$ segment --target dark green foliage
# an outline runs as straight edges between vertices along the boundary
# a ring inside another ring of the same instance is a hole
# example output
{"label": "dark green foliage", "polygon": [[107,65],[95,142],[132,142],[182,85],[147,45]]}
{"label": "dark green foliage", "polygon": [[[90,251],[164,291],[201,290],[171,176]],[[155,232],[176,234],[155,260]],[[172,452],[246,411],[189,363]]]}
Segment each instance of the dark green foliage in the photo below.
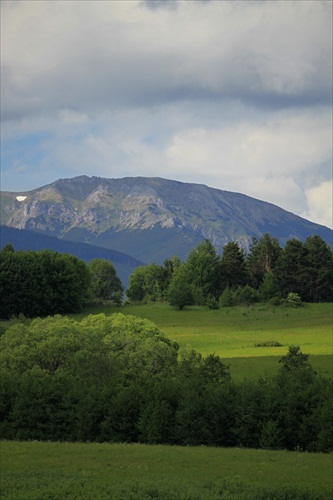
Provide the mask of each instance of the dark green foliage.
{"label": "dark green foliage", "polygon": [[252,287],[258,288],[262,282],[265,274],[274,271],[278,258],[281,252],[281,248],[276,238],[271,238],[269,234],[265,233],[260,239],[253,238],[249,253],[247,257],[247,264],[250,275],[250,279]]}
{"label": "dark green foliage", "polygon": [[319,236],[307,237],[304,246],[304,280],[305,284],[304,289],[304,293],[302,297],[303,301],[312,302],[332,301],[333,293],[333,255],[328,245]]}
{"label": "dark green foliage", "polygon": [[225,288],[220,298],[220,306],[223,307],[230,307],[235,305],[235,295],[233,291],[229,288]]}
{"label": "dark green foliage", "polygon": [[235,291],[233,295],[233,301],[234,305],[244,305],[248,306],[255,303],[259,301],[259,295],[257,291],[255,289],[248,285],[247,285],[243,287],[240,287],[236,290]]}
{"label": "dark green foliage", "polygon": [[268,301],[272,299],[273,298],[278,297],[281,295],[279,286],[276,278],[272,272],[267,272],[264,276],[259,288],[259,296],[261,301]]}
{"label": "dark green foliage", "polygon": [[[308,237],[304,243],[294,239],[288,241],[282,250],[277,240],[266,233],[259,239],[254,238],[246,259],[246,264],[248,272],[248,277],[244,271],[243,258],[236,244],[232,243],[226,245],[221,262],[223,281],[227,285],[221,298],[221,306],[227,306],[258,301],[271,301],[275,305],[283,304],[292,307],[300,306],[304,302],[332,302],[333,280],[333,253],[327,244],[318,236]],[[237,281],[241,281],[240,275],[243,281],[236,290],[236,294],[233,293]],[[251,293],[246,281],[247,279],[256,293]]]}
{"label": "dark green foliage", "polygon": [[168,298],[170,305],[175,306],[179,310],[183,310],[186,305],[192,305],[194,301],[193,287],[189,281],[189,279],[185,265],[183,264],[175,270],[171,279],[168,292]]}
{"label": "dark green foliage", "polygon": [[240,248],[237,242],[231,242],[224,245],[221,261],[221,276],[224,289],[225,288],[235,288],[239,286],[243,286],[247,283],[248,279],[248,274],[246,266],[245,252]]}
{"label": "dark green foliage", "polygon": [[307,237],[304,244],[294,239],[287,241],[286,245],[278,258],[274,272],[282,293],[285,298],[291,292],[298,294],[303,302],[329,302],[332,300],[333,266],[333,255],[331,249],[319,236]]}
{"label": "dark green foliage", "polygon": [[207,306],[209,307],[207,308],[214,310],[219,309],[220,305],[218,300],[215,298],[211,296],[210,296],[206,299],[205,304]]}
{"label": "dark green foliage", "polygon": [[[206,305],[212,309],[237,305],[250,305],[258,301],[269,302],[273,305],[299,306],[303,302],[323,302],[332,300],[333,266],[332,251],[319,236],[308,237],[304,244],[295,239],[287,241],[285,248],[281,248],[276,238],[272,238],[266,233],[259,239],[253,238],[247,257],[236,241],[225,244],[221,259],[217,254],[215,249],[209,240],[205,240],[193,248],[184,264],[176,256],[164,261],[164,267],[154,264],[137,267],[130,276],[127,297],[132,301],[147,302],[152,301],[169,300],[170,304],[181,310],[187,305]],[[301,302],[287,300],[289,294],[298,294]]]}
{"label": "dark green foliage", "polygon": [[235,420],[233,429],[232,429],[235,442],[237,446],[251,448],[259,447],[261,435],[262,427],[266,420],[266,395],[267,389],[264,381],[252,381],[244,380],[237,388],[235,395],[234,406]]}
{"label": "dark green foliage", "polygon": [[167,269],[154,263],[138,267],[134,270],[129,279],[129,285],[126,293],[128,298],[132,301],[154,302],[163,299],[167,289],[173,269],[168,261],[167,265]]}
{"label": "dark green foliage", "polygon": [[143,405],[138,423],[138,427],[140,434],[139,441],[152,444],[161,443],[175,444],[176,440],[175,423],[175,413],[179,403],[179,385],[174,376],[167,376],[160,380],[150,385],[145,394],[145,404]]}
{"label": "dark green foliage", "polygon": [[279,361],[282,365],[283,369],[289,372],[292,372],[296,370],[303,369],[307,370],[309,372],[313,372],[312,368],[308,360],[309,356],[310,355],[302,353],[299,346],[290,345],[287,355],[283,356]]}
{"label": "dark green foliage", "polygon": [[128,298],[133,301],[142,301],[145,296],[145,273],[144,266],[138,266],[129,277],[129,285],[126,293]]}
{"label": "dark green foliage", "polygon": [[15,323],[1,337],[0,439],[17,439],[128,442],[138,442],[167,444],[278,448],[328,452],[332,450],[332,380],[318,377],[309,362],[308,355],[302,353],[298,346],[290,346],[287,354],[281,358],[281,367],[277,376],[258,381],[248,380],[235,384],[230,379],[229,369],[217,355],[204,356],[189,347],[178,352],[178,346],[163,335],[154,324],[147,320],[117,313],[107,317],[103,314],[88,316],[79,323],[69,318],[58,316],[34,320],[28,324]]}
{"label": "dark green foliage", "polygon": [[7,245],[0,253],[0,305],[1,317],[5,319],[22,314],[27,317],[44,316],[50,314],[80,311],[85,302],[90,282],[90,276],[86,264],[75,257],[46,250],[38,252],[28,251],[21,251],[15,252]]}
{"label": "dark green foliage", "polygon": [[265,341],[263,342],[257,342],[255,343],[255,347],[281,347],[282,345],[277,341]]}
{"label": "dark green foliage", "polygon": [[296,239],[291,239],[287,241],[285,246],[277,260],[274,275],[278,281],[279,287],[283,296],[286,297],[289,292],[294,292],[302,296],[304,292],[306,283],[305,284],[304,265],[305,265],[304,258],[304,248],[302,242]]}
{"label": "dark green foliage", "polygon": [[178,269],[182,264],[181,260],[178,256],[174,256],[164,261],[164,276],[163,289],[164,293],[167,293],[172,277],[176,269]]}
{"label": "dark green foliage", "polygon": [[99,259],[95,258],[89,262],[88,266],[91,276],[91,289],[93,298],[104,300],[112,300],[117,302],[121,296],[123,289],[121,282],[112,263],[104,259]]}
{"label": "dark green foliage", "polygon": [[221,284],[220,259],[215,249],[209,240],[205,240],[198,245],[190,252],[185,265],[187,280],[193,287],[194,299],[196,304],[203,305],[208,297],[218,298],[221,292]]}

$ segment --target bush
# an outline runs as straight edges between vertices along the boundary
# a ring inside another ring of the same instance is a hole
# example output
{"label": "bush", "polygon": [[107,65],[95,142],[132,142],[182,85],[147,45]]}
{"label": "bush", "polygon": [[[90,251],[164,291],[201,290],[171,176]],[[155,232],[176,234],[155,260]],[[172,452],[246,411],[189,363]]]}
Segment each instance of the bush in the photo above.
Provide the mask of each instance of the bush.
{"label": "bush", "polygon": [[250,305],[256,302],[258,302],[258,295],[256,290],[248,285],[246,285],[246,286],[238,288],[235,293],[235,301],[236,305]]}
{"label": "bush", "polygon": [[209,296],[206,300],[206,306],[208,306],[208,308],[214,310],[219,309],[220,306],[218,301],[212,296]]}
{"label": "bush", "polygon": [[302,307],[303,305],[301,298],[298,294],[294,292],[290,292],[287,297],[287,302],[290,307]]}
{"label": "bush", "polygon": [[272,340],[274,341],[255,342],[255,347],[280,347],[283,345],[276,341]]}
{"label": "bush", "polygon": [[272,297],[269,301],[269,304],[273,306],[281,306],[279,305],[283,304],[283,299],[279,298],[281,297],[276,296]]}
{"label": "bush", "polygon": [[234,294],[230,288],[226,288],[222,294],[220,298],[220,306],[223,307],[230,307],[235,305],[234,296]]}

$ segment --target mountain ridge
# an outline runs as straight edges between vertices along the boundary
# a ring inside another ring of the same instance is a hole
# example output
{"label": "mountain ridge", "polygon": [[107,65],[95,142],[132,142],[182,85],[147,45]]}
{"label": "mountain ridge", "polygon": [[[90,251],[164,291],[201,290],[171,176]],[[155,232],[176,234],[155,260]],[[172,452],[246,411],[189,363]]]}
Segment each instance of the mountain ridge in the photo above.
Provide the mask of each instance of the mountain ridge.
{"label": "mountain ridge", "polygon": [[259,237],[265,232],[278,239],[283,246],[289,238],[295,237],[303,241],[308,236],[318,234],[332,247],[332,230],[302,218],[275,205],[242,194],[225,191],[199,184],[186,183],[155,177],[128,177],[116,179],[82,176],[60,180],[27,192],[2,192],[1,213],[2,225],[36,231],[67,240],[87,243],[113,249],[130,255],[143,262],[160,261],[175,254],[185,259],[190,250],[203,239],[208,238],[220,253],[227,241],[237,241],[243,248],[248,249],[253,236]]}

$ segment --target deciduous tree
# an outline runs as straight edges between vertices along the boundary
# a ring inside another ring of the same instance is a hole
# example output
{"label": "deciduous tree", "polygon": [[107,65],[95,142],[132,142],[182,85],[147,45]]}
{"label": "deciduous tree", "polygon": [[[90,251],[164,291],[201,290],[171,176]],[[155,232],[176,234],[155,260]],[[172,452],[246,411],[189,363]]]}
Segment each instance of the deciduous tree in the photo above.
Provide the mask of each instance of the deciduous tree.
{"label": "deciduous tree", "polygon": [[217,299],[221,292],[221,274],[220,259],[214,247],[209,240],[206,239],[197,245],[190,253],[185,264],[185,270],[187,278],[187,282],[191,284],[193,288],[194,298],[199,305],[210,297]]}
{"label": "deciduous tree", "polygon": [[124,291],[120,280],[112,263],[104,259],[100,259],[96,258],[96,259],[91,260],[88,266],[91,276],[91,288],[93,297],[103,300],[113,300]]}

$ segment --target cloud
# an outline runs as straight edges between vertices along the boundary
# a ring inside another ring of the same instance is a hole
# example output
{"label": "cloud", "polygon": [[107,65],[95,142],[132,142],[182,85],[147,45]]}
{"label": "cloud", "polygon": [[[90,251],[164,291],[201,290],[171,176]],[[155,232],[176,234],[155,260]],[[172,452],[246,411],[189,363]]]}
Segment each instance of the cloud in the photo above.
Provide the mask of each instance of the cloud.
{"label": "cloud", "polygon": [[192,99],[223,99],[234,97],[267,105],[275,100],[287,103],[311,99],[315,102],[330,101],[331,95],[329,82],[330,64],[329,36],[330,30],[330,4],[325,2],[269,2],[264,4],[255,2],[180,2],[177,11],[165,9],[142,9],[139,2],[79,2],[69,0],[65,2],[3,2],[2,15],[3,21],[2,50],[4,106],[3,115],[8,118],[46,112],[61,108],[88,109],[97,110],[127,105],[154,105],[188,96]]}
{"label": "cloud", "polygon": [[324,210],[315,210],[313,189],[328,182],[332,177],[331,70],[332,3],[324,1],[293,2],[175,1],[86,1],[68,0],[64,2],[27,0],[23,2],[1,1],[2,36],[1,85],[2,141],[2,182],[6,189],[30,189],[59,178],[81,174],[120,177],[132,175],[153,175],[191,182],[199,182],[223,189],[234,190],[275,203],[298,214],[306,213],[324,221]]}
{"label": "cloud", "polygon": [[143,0],[142,2],[142,6],[151,10],[165,9],[170,10],[175,10],[177,9],[179,5],[179,1],[177,0]]}
{"label": "cloud", "polygon": [[333,185],[332,180],[321,183],[320,185],[311,188],[306,191],[307,204],[308,208],[303,214],[303,218],[304,217],[315,222],[320,220],[322,224],[329,228],[333,228],[333,205],[332,201],[333,191]]}
{"label": "cloud", "polygon": [[228,123],[219,128],[212,129],[196,128],[181,131],[174,139],[167,152],[168,158],[179,170],[189,169],[194,172],[207,168],[217,176],[221,173],[226,177],[241,177],[249,173],[256,177],[263,177],[299,175],[329,160],[332,154],[331,125],[331,117],[329,112],[296,111],[257,116],[257,122],[246,120],[232,124]]}

